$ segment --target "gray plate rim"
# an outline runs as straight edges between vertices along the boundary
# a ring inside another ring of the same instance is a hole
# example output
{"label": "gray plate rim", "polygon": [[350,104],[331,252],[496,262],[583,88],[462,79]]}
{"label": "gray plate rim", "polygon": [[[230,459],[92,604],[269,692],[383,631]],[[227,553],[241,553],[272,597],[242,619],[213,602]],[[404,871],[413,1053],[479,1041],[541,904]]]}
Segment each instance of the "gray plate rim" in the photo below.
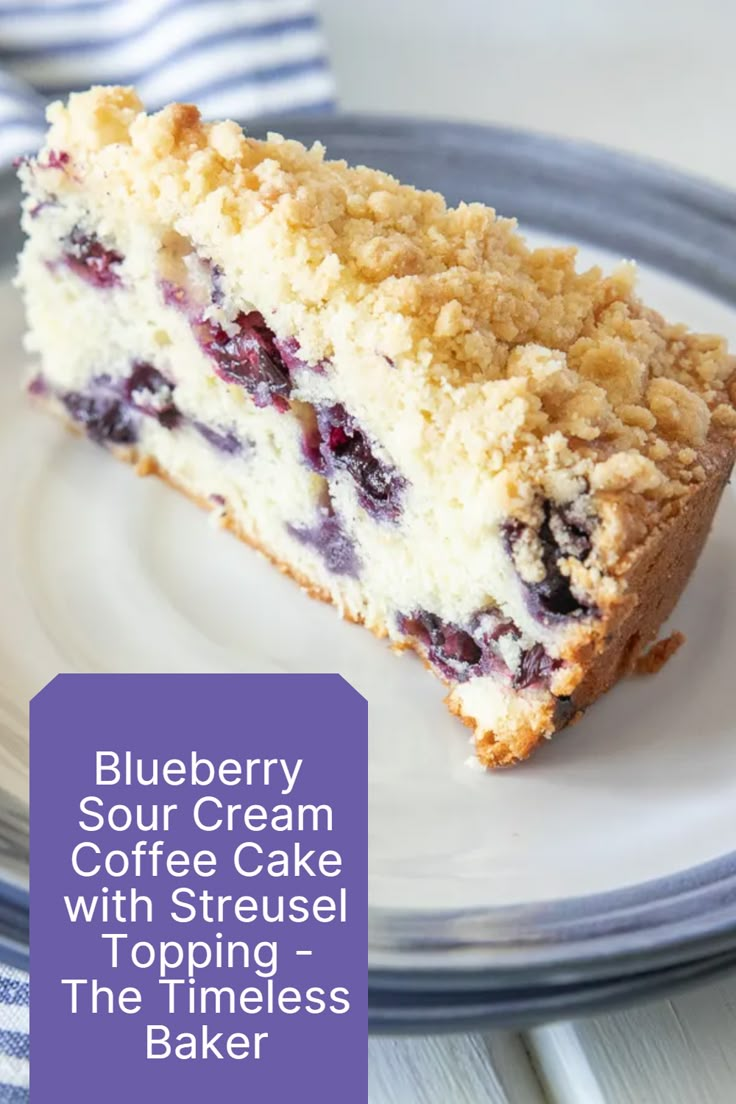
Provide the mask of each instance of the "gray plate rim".
{"label": "gray plate rim", "polygon": [[526,1029],[555,1020],[597,1015],[671,995],[736,971],[736,952],[730,951],[700,960],[680,963],[663,970],[646,971],[631,977],[615,978],[594,982],[579,982],[571,986],[538,987],[532,990],[516,991],[501,987],[484,989],[477,992],[437,990],[420,996],[403,992],[369,991],[369,1030],[371,1034],[402,1034],[464,1032],[493,1028]]}

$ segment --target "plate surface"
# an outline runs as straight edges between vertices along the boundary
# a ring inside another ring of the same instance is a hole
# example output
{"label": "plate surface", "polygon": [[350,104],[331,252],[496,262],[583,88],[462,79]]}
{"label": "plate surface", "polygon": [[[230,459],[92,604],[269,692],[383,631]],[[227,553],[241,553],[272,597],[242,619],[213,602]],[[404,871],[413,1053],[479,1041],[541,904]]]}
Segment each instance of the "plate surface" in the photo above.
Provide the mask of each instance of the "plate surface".
{"label": "plate surface", "polygon": [[[28,699],[58,671],[339,671],[367,697],[371,705],[370,824],[370,962],[373,991],[383,1001],[398,993],[571,986],[727,953],[736,943],[736,755],[731,688],[736,629],[736,501],[729,487],[708,547],[671,625],[687,633],[688,643],[657,677],[627,681],[522,768],[488,775],[472,769],[466,730],[442,707],[443,691],[412,656],[396,657],[363,630],[340,622],[332,610],[308,599],[255,553],[208,525],[199,510],[154,480],[144,480],[30,410],[19,390],[22,318],[6,267],[0,289],[0,519],[0,778],[6,794],[0,832],[12,854],[7,876],[19,880],[26,858],[16,816],[26,798],[25,716]],[[350,119],[283,122],[283,130],[304,140],[323,139],[330,154],[389,169],[407,181],[442,190],[451,201],[480,199],[516,216],[534,242],[579,241],[583,263],[633,257],[641,262],[641,291],[654,307],[697,328],[725,333],[736,347],[736,199],[709,186],[598,148],[489,128]]]}

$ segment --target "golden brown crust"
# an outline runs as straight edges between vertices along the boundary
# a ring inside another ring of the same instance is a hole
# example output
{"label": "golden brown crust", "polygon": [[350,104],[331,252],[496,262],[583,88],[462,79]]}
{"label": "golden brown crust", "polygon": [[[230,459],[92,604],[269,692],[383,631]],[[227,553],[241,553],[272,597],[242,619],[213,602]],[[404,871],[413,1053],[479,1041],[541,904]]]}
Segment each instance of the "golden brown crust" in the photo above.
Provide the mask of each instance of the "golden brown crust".
{"label": "golden brown crust", "polygon": [[[528,758],[534,750],[554,729],[554,711],[551,707],[546,710],[548,719],[546,726],[542,717],[541,722],[534,725],[516,725],[512,736],[501,739],[494,732],[487,732],[475,740],[475,753],[482,766],[493,769],[514,765]],[[471,718],[465,716],[459,704],[446,700],[450,711],[471,728],[475,728],[476,722]]]}
{"label": "golden brown crust", "polygon": [[571,696],[575,712],[583,711],[621,677],[634,669],[640,656],[656,638],[661,626],[672,612],[694,568],[710,530],[716,508],[734,463],[734,451],[730,440],[723,438],[711,443],[704,460],[707,465],[707,476],[682,502],[677,512],[657,530],[650,534],[626,579],[626,595],[608,613],[602,624],[606,636],[598,645],[600,651],[596,658],[591,657],[587,648],[581,649],[576,657],[585,671],[584,677]]}
{"label": "golden brown crust", "polygon": [[676,631],[658,641],[639,657],[635,666],[635,674],[640,675],[648,675],[658,673],[683,645],[687,639],[682,632]]}

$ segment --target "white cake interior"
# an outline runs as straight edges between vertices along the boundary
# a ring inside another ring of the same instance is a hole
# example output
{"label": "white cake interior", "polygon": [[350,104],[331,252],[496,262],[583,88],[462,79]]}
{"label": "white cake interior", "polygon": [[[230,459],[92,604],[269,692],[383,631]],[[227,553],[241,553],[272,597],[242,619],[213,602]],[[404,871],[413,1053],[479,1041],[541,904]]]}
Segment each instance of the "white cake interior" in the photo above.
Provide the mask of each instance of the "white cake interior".
{"label": "white cake interior", "polygon": [[[459,678],[453,692],[454,707],[487,731],[548,709],[551,698],[547,684],[512,687],[523,655],[537,643],[554,659],[566,629],[534,617],[502,537],[504,515],[487,481],[476,476],[471,457],[451,441],[439,456],[425,447],[422,410],[403,406],[390,359],[376,352],[369,365],[338,355],[327,365],[292,365],[288,408],[256,404],[247,388],[221,379],[200,337],[208,321],[228,333],[237,333],[237,318],[256,308],[266,315],[259,288],[229,287],[227,272],[178,228],[122,222],[97,194],[94,209],[73,195],[58,203],[42,192],[27,201],[25,219],[28,241],[19,265],[30,325],[29,349],[41,362],[33,390],[70,417],[69,395],[92,395],[101,387],[121,391],[137,365],[150,365],[171,384],[170,397],[180,417],[176,427],[162,425],[152,409],[130,413],[135,457],[148,459],[177,486],[226,515],[235,529],[312,588],[329,597],[340,610],[400,644],[407,643],[406,619],[424,610],[446,625],[465,628],[487,608],[516,628],[493,645],[503,664],[490,675]],[[338,467],[328,474],[314,471],[305,460],[305,439],[315,435],[315,412],[338,404],[355,419],[374,456],[397,476],[397,516],[377,515],[361,503],[361,492],[350,472]],[[114,280],[107,284],[69,264],[68,255],[91,241],[102,258],[106,250],[119,259],[113,265]],[[215,446],[194,423],[239,444],[233,453]],[[295,335],[279,332],[277,310],[270,311],[267,323],[282,341]],[[439,672],[453,683],[452,661]],[[162,399],[148,395],[148,406]]]}

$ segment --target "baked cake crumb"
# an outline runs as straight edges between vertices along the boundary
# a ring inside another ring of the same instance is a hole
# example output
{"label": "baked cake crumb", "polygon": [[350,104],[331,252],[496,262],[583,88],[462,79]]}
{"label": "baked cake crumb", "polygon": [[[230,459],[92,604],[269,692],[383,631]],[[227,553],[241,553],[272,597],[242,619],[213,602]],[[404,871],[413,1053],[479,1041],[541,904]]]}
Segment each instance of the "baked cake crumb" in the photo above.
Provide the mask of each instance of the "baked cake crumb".
{"label": "baked cake crumb", "polygon": [[721,338],[668,322],[636,296],[634,265],[578,270],[575,248],[529,248],[514,222],[477,203],[448,207],[440,195],[403,185],[383,172],[329,160],[319,143],[308,149],[275,133],[259,142],[231,122],[203,123],[195,106],[177,104],[148,116],[132,88],[96,88],[51,106],[45,148],[21,167],[27,242],[19,266],[29,319],[29,349],[41,360],[33,395],[99,443],[146,471],[157,472],[204,504],[308,588],[400,647],[413,647],[448,686],[448,706],[473,728],[479,761],[491,766],[516,761],[585,708],[624,671],[632,640],[650,644],[674,604],[697,558],[734,457],[736,426],[734,361]]}

